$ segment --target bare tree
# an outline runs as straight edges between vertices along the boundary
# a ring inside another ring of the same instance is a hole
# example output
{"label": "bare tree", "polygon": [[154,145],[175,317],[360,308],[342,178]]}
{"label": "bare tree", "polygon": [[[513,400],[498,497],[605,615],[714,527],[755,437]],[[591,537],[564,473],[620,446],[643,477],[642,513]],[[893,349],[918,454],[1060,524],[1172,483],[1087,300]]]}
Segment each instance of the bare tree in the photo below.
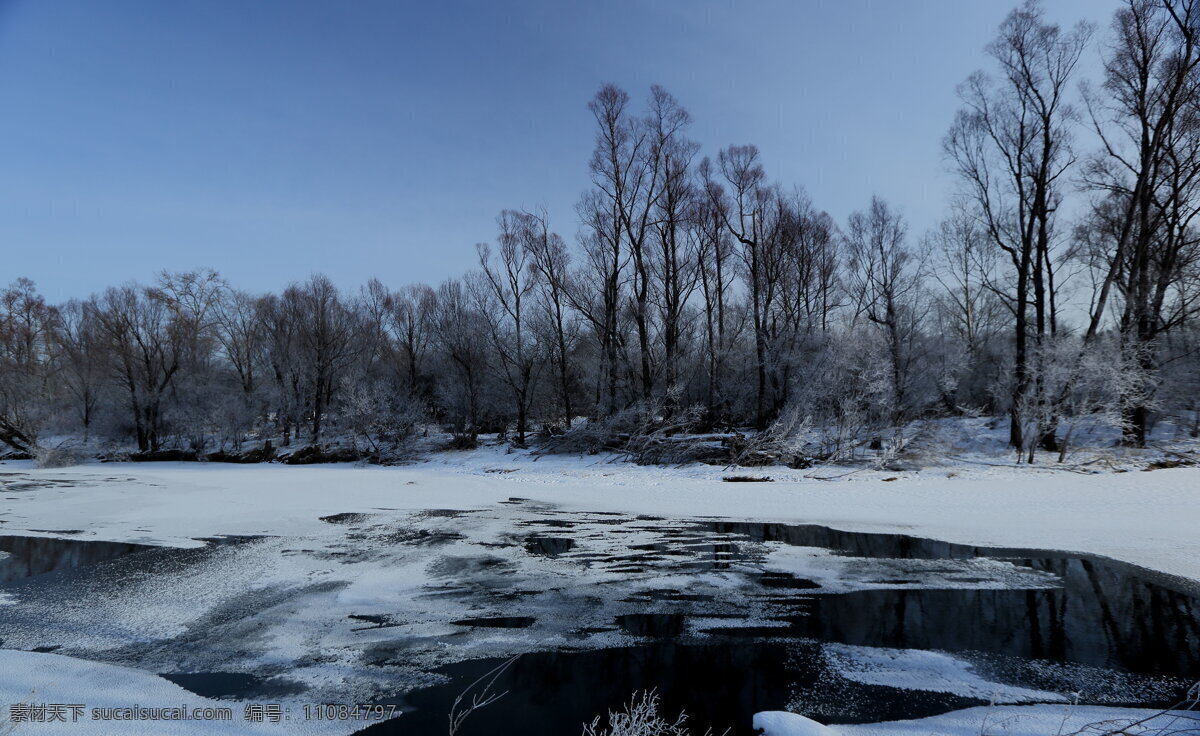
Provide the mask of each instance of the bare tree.
{"label": "bare tree", "polygon": [[516,417],[516,445],[525,447],[529,412],[534,386],[540,372],[538,368],[541,351],[530,323],[530,303],[540,273],[533,267],[533,255],[526,245],[531,227],[523,213],[505,209],[499,216],[498,264],[493,264],[491,249],[487,244],[478,244],[477,250],[482,272],[488,288],[483,295],[485,299],[480,312],[488,326],[492,345],[499,359],[499,375],[512,394]]}
{"label": "bare tree", "polygon": [[264,331],[264,359],[271,378],[273,411],[283,447],[289,446],[293,437],[299,439],[304,399],[304,369],[299,353],[299,332],[302,315],[300,290],[294,285],[289,287],[280,295],[269,294],[256,301],[256,316]]}
{"label": "bare tree", "polygon": [[59,309],[60,318],[53,333],[54,345],[60,378],[69,398],[73,414],[82,428],[84,443],[90,439],[92,426],[104,386],[104,370],[103,339],[96,319],[94,303],[75,300],[70,300]]}
{"label": "bare tree", "polygon": [[663,379],[665,392],[664,406],[667,419],[675,411],[682,391],[679,362],[685,325],[685,308],[697,282],[695,251],[694,223],[690,219],[697,192],[693,179],[692,162],[699,148],[698,144],[686,138],[683,132],[691,120],[690,115],[668,92],[656,85],[651,90],[650,113],[647,120],[652,136],[649,158],[661,169],[659,189],[653,196],[652,221],[657,246],[650,261],[649,275],[654,281],[649,297],[658,309],[661,328]]}
{"label": "bare tree", "polygon": [[650,309],[651,285],[650,239],[655,229],[655,217],[665,178],[664,155],[691,118],[666,91],[656,86],[652,88],[650,116],[641,120],[629,112],[629,94],[614,85],[608,84],[602,87],[589,106],[597,124],[596,144],[591,162],[592,180],[602,207],[612,215],[618,248],[622,239],[628,250],[632,274],[631,308],[638,341],[640,394],[644,400],[649,400],[653,394],[655,369],[652,348],[652,329]]}
{"label": "bare tree", "polygon": [[732,293],[736,272],[734,265],[734,245],[726,220],[729,204],[725,192],[714,180],[711,160],[706,158],[701,163],[698,171],[705,191],[693,201],[693,232],[697,242],[696,248],[697,268],[705,317],[705,353],[707,357],[707,376],[706,399],[709,421],[728,421],[731,407],[723,385],[728,357],[736,337],[737,329],[731,314]]}
{"label": "bare tree", "polygon": [[384,380],[380,374],[387,374],[388,383],[398,383],[398,375],[402,369],[392,330],[393,326],[392,311],[395,297],[379,278],[371,278],[361,290],[356,306],[360,314],[362,324],[359,338],[361,381],[371,382]]}
{"label": "bare tree", "polygon": [[909,407],[910,372],[915,334],[915,302],[921,279],[916,262],[906,243],[907,227],[901,216],[879,197],[874,197],[867,211],[853,213],[849,218],[847,239],[849,260],[847,272],[856,312],[883,330],[886,338],[892,393],[892,421],[898,423],[906,418]]}
{"label": "bare tree", "polygon": [[798,371],[813,368],[813,358],[819,355],[825,345],[830,316],[837,306],[834,293],[838,277],[837,242],[839,233],[831,218],[826,213],[816,211],[805,193],[798,189],[788,194],[778,192],[772,233],[768,277],[778,283],[771,290],[774,299],[769,304],[768,332],[772,358],[773,414],[777,414],[788,402]]}
{"label": "bare tree", "polygon": [[406,372],[410,396],[415,399],[419,397],[425,368],[425,361],[430,348],[437,306],[435,292],[428,286],[421,284],[405,286],[391,295],[392,318],[397,342],[407,367]]}
{"label": "bare tree", "polygon": [[[1105,57],[1104,97],[1089,95],[1089,108],[1104,149],[1088,166],[1084,178],[1099,195],[1085,238],[1098,284],[1086,339],[1091,342],[1101,330],[1106,310],[1115,292],[1121,297],[1121,309],[1116,321],[1132,363],[1128,368],[1145,373],[1149,381],[1156,368],[1156,351],[1159,338],[1194,313],[1200,298],[1194,270],[1200,257],[1195,222],[1200,206],[1200,50],[1196,36],[1200,7],[1192,0],[1131,0],[1116,14],[1113,25],[1115,40]],[[1138,390],[1125,400],[1126,442],[1144,447],[1149,419],[1148,392]]]}
{"label": "bare tree", "polygon": [[530,258],[530,265],[541,277],[535,282],[543,317],[540,323],[547,327],[547,342],[552,346],[550,352],[557,376],[559,398],[565,428],[569,428],[574,417],[572,398],[574,383],[572,355],[577,340],[576,319],[572,312],[570,296],[570,254],[564,241],[557,233],[550,232],[546,213],[525,213],[523,219],[524,225],[522,243]]}
{"label": "bare tree", "polygon": [[785,278],[781,281],[780,298],[780,309],[791,332],[796,335],[828,332],[833,313],[843,305],[839,298],[839,230],[828,213],[815,211],[808,199],[801,192],[792,198],[794,214],[788,235],[784,240]]}
{"label": "bare tree", "polygon": [[320,441],[322,422],[333,401],[335,391],[340,384],[343,374],[357,355],[360,348],[357,338],[359,334],[359,321],[355,312],[343,302],[335,286],[325,275],[313,275],[303,286],[296,287],[296,302],[300,310],[296,333],[299,358],[307,369],[307,385],[311,411],[310,417],[311,441],[315,446]]}
{"label": "bare tree", "polygon": [[265,330],[258,299],[243,291],[227,288],[215,312],[216,334],[224,357],[233,372],[244,399],[248,405],[252,403],[259,387],[259,377],[258,370],[261,364],[265,338]]}
{"label": "bare tree", "polygon": [[481,276],[473,274],[462,280],[448,280],[439,287],[437,295],[436,337],[440,351],[446,361],[452,380],[442,381],[443,403],[451,413],[457,442],[464,448],[474,446],[483,423],[485,379],[488,357],[486,350],[487,337],[482,328],[484,320],[478,309],[480,293],[485,293],[487,288],[480,283]]}
{"label": "bare tree", "polygon": [[[1057,331],[1056,236],[1056,216],[1062,197],[1063,177],[1075,161],[1070,148],[1072,127],[1078,118],[1067,98],[1068,86],[1091,31],[1083,24],[1068,32],[1044,21],[1038,0],[1030,0],[1010,13],[1002,24],[997,37],[987,48],[1000,70],[996,79],[977,71],[959,88],[963,105],[945,141],[946,150],[963,181],[971,209],[994,246],[1004,253],[1011,268],[1005,281],[990,285],[1002,296],[1014,319],[1014,376],[1011,399],[1010,445],[1022,447],[1022,422],[1017,412],[1028,391],[1044,400],[1030,367],[1031,356],[1042,351],[1030,350],[1030,336],[1035,346]],[[1044,445],[1051,450],[1055,443],[1054,427],[1048,426],[1040,434]]]}
{"label": "bare tree", "polygon": [[[159,273],[156,285],[147,291],[149,298],[163,302],[170,314],[169,327],[174,342],[178,345],[180,366],[172,382],[168,401],[164,408],[167,422],[176,438],[185,437],[191,449],[199,451],[205,448],[216,427],[223,425],[230,430],[226,411],[240,402],[227,400],[222,384],[224,377],[218,366],[216,348],[219,343],[217,317],[222,296],[228,287],[218,273],[210,269],[199,269],[191,271]],[[234,414],[245,414],[240,410],[235,410]]]}
{"label": "bare tree", "polygon": [[950,413],[959,413],[965,401],[982,401],[991,406],[991,394],[986,389],[987,380],[982,374],[992,357],[992,344],[1002,325],[1003,308],[994,292],[987,287],[993,280],[996,250],[991,247],[984,231],[970,213],[957,209],[928,236],[925,246],[933,265],[927,272],[940,288],[937,302],[944,347],[937,352],[944,365],[938,376],[938,391],[944,407]]}
{"label": "bare tree", "polygon": [[584,257],[580,266],[572,275],[566,294],[572,305],[585,319],[591,328],[600,360],[596,377],[596,410],[609,415],[616,413],[620,402],[620,357],[624,343],[620,317],[620,307],[625,291],[627,258],[623,250],[619,218],[615,213],[613,203],[595,190],[585,193],[577,208],[582,224],[581,242]]}
{"label": "bare tree", "polygon": [[182,364],[187,347],[185,334],[172,321],[172,313],[166,302],[155,291],[132,286],[107,289],[96,304],[98,324],[106,342],[106,353],[110,358],[110,369],[125,391],[139,451],[154,452],[160,450],[165,427],[163,422],[166,397]]}
{"label": "bare tree", "polygon": [[701,167],[710,176],[704,188],[725,225],[738,244],[743,277],[747,286],[754,338],[756,386],[755,413],[755,427],[762,431],[770,422],[773,403],[769,394],[769,362],[771,358],[770,313],[775,301],[775,291],[779,282],[781,261],[776,241],[783,225],[781,218],[787,210],[779,190],[767,186],[766,177],[755,145],[729,146],[718,155],[718,168],[730,190],[728,195],[724,195],[724,187],[713,179],[711,165]]}
{"label": "bare tree", "polygon": [[20,278],[0,293],[0,441],[18,452],[31,454],[37,451],[38,434],[46,420],[51,400],[51,374],[53,367],[51,356],[51,339],[58,313],[44,301],[31,280]]}

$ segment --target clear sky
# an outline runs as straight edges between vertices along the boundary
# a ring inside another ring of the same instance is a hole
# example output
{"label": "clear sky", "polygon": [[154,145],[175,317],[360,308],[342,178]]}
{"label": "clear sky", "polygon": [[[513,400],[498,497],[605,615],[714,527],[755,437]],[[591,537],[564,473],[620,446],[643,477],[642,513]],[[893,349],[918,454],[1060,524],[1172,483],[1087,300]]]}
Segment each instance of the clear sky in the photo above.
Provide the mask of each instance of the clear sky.
{"label": "clear sky", "polygon": [[[27,275],[53,300],[82,296],[131,279],[149,282],[158,271],[213,266],[239,287],[266,292],[321,270],[347,289],[376,276],[393,287],[415,281],[435,283],[475,265],[474,243],[494,239],[496,214],[505,207],[548,207],[554,228],[572,241],[578,230],[573,205],[586,187],[594,127],[585,105],[602,82],[618,82],[641,104],[651,83],[663,84],[694,114],[693,134],[708,155],[733,142],[759,145],[771,176],[801,186],[840,222],[877,193],[899,205],[917,235],[939,219],[951,185],[939,145],[957,107],[955,86],[987,61],[982,49],[1013,4],[1003,0],[529,1],[83,0],[0,0],[0,282]],[[1103,36],[1118,0],[1047,0],[1050,19],[1067,24],[1090,18]]]}

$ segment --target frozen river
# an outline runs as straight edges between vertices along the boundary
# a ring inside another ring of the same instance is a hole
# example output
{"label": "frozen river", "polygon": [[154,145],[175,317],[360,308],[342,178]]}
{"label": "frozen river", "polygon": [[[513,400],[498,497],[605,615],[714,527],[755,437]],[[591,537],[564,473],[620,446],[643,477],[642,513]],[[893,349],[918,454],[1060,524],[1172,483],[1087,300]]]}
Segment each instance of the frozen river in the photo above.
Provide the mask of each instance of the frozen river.
{"label": "frozen river", "polygon": [[899,534],[839,531],[819,525],[565,509],[543,501],[512,497],[474,509],[370,509],[323,515],[306,533],[214,536],[189,549],[87,539],[87,529],[59,528],[0,538],[0,636],[2,647],[147,672],[211,702],[282,704],[299,717],[305,703],[393,704],[403,716],[367,727],[366,733],[443,734],[453,699],[471,682],[511,657],[517,657],[496,682],[508,694],[468,721],[461,734],[579,733],[580,723],[621,703],[635,690],[657,689],[669,713],[686,708],[695,727],[748,735],[754,712],[784,709],[836,725],[924,717],[979,705],[1061,702],[1155,708],[1175,703],[1200,675],[1200,598],[1195,583],[1097,556],[952,544]]}

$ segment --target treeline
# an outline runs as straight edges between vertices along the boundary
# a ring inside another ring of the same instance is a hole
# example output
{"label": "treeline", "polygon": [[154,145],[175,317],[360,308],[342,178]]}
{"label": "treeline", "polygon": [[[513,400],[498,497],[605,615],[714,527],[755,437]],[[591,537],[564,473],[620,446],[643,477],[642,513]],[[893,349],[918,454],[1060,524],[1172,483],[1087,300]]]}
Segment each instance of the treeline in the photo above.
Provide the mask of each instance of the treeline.
{"label": "treeline", "polygon": [[135,442],[141,451],[234,449],[253,438],[293,447],[337,439],[375,453],[397,446],[428,425],[444,425],[466,447],[482,432],[502,432],[518,445],[591,426],[696,432],[735,427],[802,433],[813,454],[829,457],[865,443],[886,443],[888,433],[919,417],[974,414],[1007,415],[1011,444],[1032,461],[1035,449],[1060,450],[1081,418],[1098,418],[1120,428],[1127,443],[1143,446],[1156,419],[1168,413],[1196,425],[1198,388],[1195,315],[1200,289],[1200,243],[1194,221],[1200,206],[1200,6],[1179,0],[1128,0],[1100,43],[1104,78],[1082,85],[1075,72],[1093,34],[1086,24],[1067,30],[1048,23],[1034,1],[1012,11],[989,46],[992,68],[970,75],[960,88],[962,107],[944,140],[945,154],[962,184],[940,227],[915,239],[900,212],[877,196],[840,224],[819,208],[802,189],[769,180],[754,145],[734,145],[706,157],[688,136],[691,115],[667,90],[653,86],[643,107],[614,85],[603,86],[589,105],[596,124],[590,187],[578,201],[573,244],[556,233],[547,213],[507,210],[499,214],[495,243],[478,245],[479,269],[436,286],[414,285],[394,290],[377,280],[346,294],[319,274],[278,294],[248,295],[210,271],[162,274],[155,284],[117,286],[88,299],[50,306],[28,280],[18,280],[0,296],[0,442],[33,454],[52,436]]}

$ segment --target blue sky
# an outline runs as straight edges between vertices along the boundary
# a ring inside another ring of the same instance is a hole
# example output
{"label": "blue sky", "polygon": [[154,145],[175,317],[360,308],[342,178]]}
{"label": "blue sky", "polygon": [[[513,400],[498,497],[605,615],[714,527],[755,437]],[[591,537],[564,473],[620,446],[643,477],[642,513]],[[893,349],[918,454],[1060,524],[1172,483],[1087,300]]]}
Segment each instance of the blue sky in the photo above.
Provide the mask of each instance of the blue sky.
{"label": "blue sky", "polygon": [[[492,239],[501,208],[545,206],[555,229],[572,241],[578,228],[573,205],[586,187],[593,130],[586,104],[603,81],[617,82],[642,102],[651,83],[663,84],[694,114],[692,133],[708,155],[733,142],[759,145],[771,176],[801,186],[840,222],[878,193],[902,208],[917,236],[939,219],[951,186],[939,145],[957,107],[955,85],[987,61],[982,48],[1013,4],[979,0],[615,1],[448,2],[256,0],[0,0],[0,282],[27,275],[53,300],[82,296],[131,279],[150,281],[159,270],[214,267],[240,288],[266,292],[322,270],[348,290],[375,276],[394,286],[416,281],[437,282],[475,265],[474,243]],[[1048,0],[1048,16],[1064,24],[1090,18],[1104,34],[1117,0]]]}

